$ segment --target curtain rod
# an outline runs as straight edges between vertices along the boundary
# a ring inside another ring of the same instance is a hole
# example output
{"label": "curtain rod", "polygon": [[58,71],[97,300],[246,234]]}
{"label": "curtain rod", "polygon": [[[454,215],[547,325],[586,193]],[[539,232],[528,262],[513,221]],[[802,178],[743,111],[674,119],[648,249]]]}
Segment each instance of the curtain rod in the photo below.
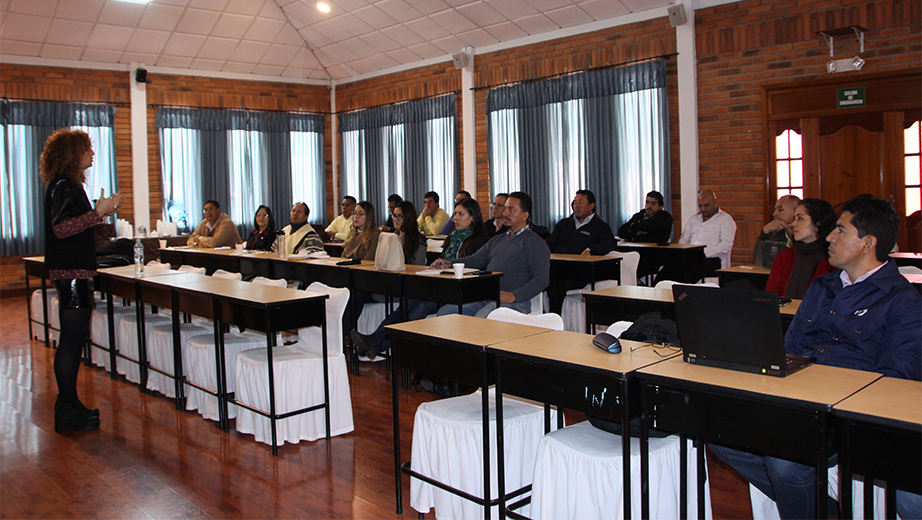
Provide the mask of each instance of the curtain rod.
{"label": "curtain rod", "polygon": [[100,105],[125,106],[130,106],[130,102],[107,102],[97,101],[93,102],[79,101],[72,101],[45,99],[27,99],[9,98],[4,96],[2,99],[5,101],[18,102],[39,102],[50,103],[73,104]]}
{"label": "curtain rod", "polygon": [[284,110],[262,109],[235,108],[219,107],[195,106],[185,106],[162,104],[156,104],[153,103],[146,105],[150,108],[173,108],[196,109],[221,110],[235,110],[255,112],[278,113],[291,113],[302,114],[325,115],[333,114],[328,111],[320,111],[316,110],[310,111],[302,111]]}
{"label": "curtain rod", "polygon": [[482,86],[472,87],[471,90],[476,91],[510,85],[523,84],[566,76],[574,74],[594,71],[620,67],[638,63],[660,59],[668,59],[678,55],[678,52],[667,54],[609,65],[595,67],[573,71],[559,73],[541,77],[515,81],[507,81],[500,83]]}
{"label": "curtain rod", "polygon": [[377,108],[391,106],[399,104],[413,102],[443,96],[460,94],[460,90],[456,90],[430,96],[425,96],[404,100],[363,107],[340,111],[335,112],[334,114],[338,115],[357,111]]}

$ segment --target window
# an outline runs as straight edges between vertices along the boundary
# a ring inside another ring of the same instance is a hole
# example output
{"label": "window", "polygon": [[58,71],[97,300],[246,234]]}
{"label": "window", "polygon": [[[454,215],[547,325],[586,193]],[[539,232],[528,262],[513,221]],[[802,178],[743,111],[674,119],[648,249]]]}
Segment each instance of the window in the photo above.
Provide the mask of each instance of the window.
{"label": "window", "polygon": [[624,67],[586,72],[535,82],[492,89],[487,98],[488,146],[492,194],[523,190],[533,199],[532,222],[550,226],[571,214],[570,203],[578,189],[591,189],[597,197],[596,212],[613,227],[629,219],[642,203],[647,192],[654,190],[662,192],[669,204],[668,122],[666,117],[665,66],[662,59]]}
{"label": "window", "polygon": [[157,124],[159,129],[163,183],[164,217],[192,230],[200,224],[200,212],[205,200],[214,199],[237,225],[242,237],[246,237],[252,229],[253,217],[258,206],[264,204],[272,209],[281,228],[292,203],[302,201],[308,204],[313,222],[325,219],[323,144],[323,116],[310,114],[229,110],[203,110],[165,107],[158,109]]}
{"label": "window", "polygon": [[439,194],[443,207],[452,200],[459,186],[458,152],[456,136],[456,94],[356,111],[340,115],[340,126],[342,133],[342,159],[341,194],[354,196],[359,200],[368,200],[375,206],[377,221],[386,217],[387,197],[394,192],[420,207],[424,192],[433,191]]}
{"label": "window", "polygon": [[912,126],[904,130],[904,172],[906,217],[922,209],[922,186],[920,186],[920,177],[922,177],[922,156],[920,152],[922,148],[922,137],[920,137],[920,121],[915,121]]}
{"label": "window", "polygon": [[117,185],[113,123],[115,107],[106,105],[1,101],[0,106],[1,121],[0,134],[2,159],[0,163],[0,200],[2,207],[0,218],[0,254],[7,256],[38,254],[44,252],[44,199],[45,187],[39,177],[40,156],[48,137],[61,128],[80,129],[89,134],[95,154],[94,165],[86,171],[87,180],[85,188],[88,197],[93,201],[104,190],[107,196],[116,191]]}
{"label": "window", "polygon": [[791,194],[803,199],[804,195],[802,136],[794,130],[788,129],[776,137],[775,147],[776,151],[776,199],[784,195]]}

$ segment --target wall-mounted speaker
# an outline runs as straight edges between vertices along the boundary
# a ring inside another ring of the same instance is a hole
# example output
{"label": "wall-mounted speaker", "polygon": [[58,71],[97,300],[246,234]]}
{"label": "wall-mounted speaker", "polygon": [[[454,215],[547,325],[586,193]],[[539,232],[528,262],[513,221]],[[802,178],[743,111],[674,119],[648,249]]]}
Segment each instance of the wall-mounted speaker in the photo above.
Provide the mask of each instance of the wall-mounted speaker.
{"label": "wall-mounted speaker", "polygon": [[468,55],[464,52],[460,52],[452,55],[452,60],[455,68],[458,70],[462,69],[467,66],[468,62]]}
{"label": "wall-mounted speaker", "polygon": [[144,83],[146,82],[147,74],[147,70],[143,68],[137,68],[135,74],[135,79],[137,83]]}
{"label": "wall-mounted speaker", "polygon": [[676,27],[683,25],[687,22],[687,18],[684,6],[683,4],[678,4],[668,7],[667,10],[668,16],[671,27]]}

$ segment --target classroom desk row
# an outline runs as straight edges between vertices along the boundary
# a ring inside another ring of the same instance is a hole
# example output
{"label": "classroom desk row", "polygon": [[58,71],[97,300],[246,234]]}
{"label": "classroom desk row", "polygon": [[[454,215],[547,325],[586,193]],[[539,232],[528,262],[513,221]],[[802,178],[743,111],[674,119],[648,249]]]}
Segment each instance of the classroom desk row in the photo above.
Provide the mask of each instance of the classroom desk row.
{"label": "classroom desk row", "polygon": [[[771,270],[760,266],[752,265],[739,265],[717,271],[720,286],[725,287],[755,290],[765,290]],[[895,253],[890,255],[895,260],[898,266],[915,265],[901,258],[912,258],[919,255],[915,253]],[[922,293],[922,274],[907,274],[902,275],[918,290]],[[904,255],[904,257],[896,257],[896,255]]]}
{"label": "classroom desk row", "polygon": [[[506,393],[626,423],[632,418],[641,416],[641,454],[642,516],[649,516],[649,482],[648,428],[653,427],[682,435],[680,511],[686,511],[685,436],[798,461],[817,467],[817,496],[824,497],[827,489],[827,458],[840,447],[840,475],[859,474],[888,481],[894,486],[918,493],[922,487],[918,470],[922,463],[922,383],[883,377],[879,374],[819,365],[810,366],[783,379],[684,363],[678,351],[624,340],[622,354],[610,355],[591,345],[591,335],[516,325],[500,325],[464,316],[448,316],[389,326],[393,345],[392,375],[394,418],[396,495],[397,513],[401,514],[401,472],[420,478],[400,457],[396,366],[420,370],[480,387],[496,384],[498,498],[489,499],[489,459],[484,460],[484,489],[482,497],[467,497],[483,505],[486,519],[492,506],[499,506],[500,518],[505,518],[507,495],[503,475],[502,393]],[[704,517],[704,449],[698,449],[698,517]],[[624,518],[630,518],[630,462],[624,464]],[[484,454],[489,453],[488,392],[483,393]],[[818,500],[818,518],[826,518],[826,500]],[[840,484],[842,500],[849,499],[851,486]],[[623,453],[630,453],[629,437],[621,437]],[[458,493],[447,485],[423,479],[444,489]],[[840,478],[839,483],[850,483],[850,479]],[[842,424],[839,435],[833,426]]]}
{"label": "classroom desk row", "polygon": [[[177,409],[185,410],[184,387],[190,385],[216,396],[219,402],[219,427],[228,432],[228,403],[244,407],[270,419],[273,455],[277,454],[276,421],[280,418],[276,411],[272,354],[277,332],[313,326],[321,326],[322,336],[324,403],[284,414],[285,417],[322,409],[325,415],[326,439],[330,439],[329,380],[327,361],[327,329],[325,309],[326,294],[312,294],[302,291],[215,278],[172,270],[151,270],[140,276],[136,276],[134,266],[98,269],[98,281],[107,298],[109,349],[111,376],[116,379],[116,357],[113,298],[118,297],[135,301],[138,337],[140,389],[146,393],[149,366],[146,347],[145,304],[172,310],[174,375]],[[265,332],[269,372],[269,411],[263,411],[238,401],[227,392],[223,330],[225,324]],[[183,312],[213,320],[215,342],[217,391],[213,391],[185,380],[180,332],[180,316]]]}

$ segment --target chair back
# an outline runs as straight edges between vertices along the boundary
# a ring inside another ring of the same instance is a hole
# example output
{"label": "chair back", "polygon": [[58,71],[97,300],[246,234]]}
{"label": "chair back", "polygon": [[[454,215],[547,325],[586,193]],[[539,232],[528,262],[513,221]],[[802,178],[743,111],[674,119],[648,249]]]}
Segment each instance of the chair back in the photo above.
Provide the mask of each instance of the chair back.
{"label": "chair back", "polygon": [[212,275],[212,277],[222,279],[236,281],[242,280],[242,273],[234,273],[221,269],[217,269]]}
{"label": "chair back", "polygon": [[922,274],[922,269],[918,268],[920,267],[906,265],[908,266],[899,266],[899,272],[902,274]]}
{"label": "chair back", "polygon": [[[327,330],[328,357],[342,352],[343,333],[342,324],[343,314],[349,299],[350,291],[346,288],[336,288],[330,287],[320,282],[313,282],[305,291],[309,293],[320,294],[327,294],[328,298],[325,303]],[[322,332],[320,327],[308,327],[298,330],[299,339],[298,348],[318,353],[322,352]]]}
{"label": "chair back", "polygon": [[146,264],[145,269],[150,269],[171,270],[171,264],[167,263],[162,263],[156,260],[152,260]]}
{"label": "chair back", "polygon": [[547,328],[554,330],[564,330],[564,325],[563,320],[560,315],[554,313],[536,314],[524,314],[509,308],[500,307],[492,311],[487,317],[487,319],[533,326]]}
{"label": "chair back", "polygon": [[178,270],[184,272],[195,274],[202,274],[202,275],[206,274],[206,269],[203,267],[196,267],[188,265],[181,265]]}
{"label": "chair back", "polygon": [[276,287],[284,288],[288,286],[287,280],[283,279],[272,279],[260,276],[258,276],[251,281],[251,283]]}
{"label": "chair back", "polygon": [[543,313],[545,306],[544,301],[546,297],[547,299],[546,293],[542,291],[530,300],[530,308],[529,315],[540,315]]}
{"label": "chair back", "polygon": [[[620,285],[637,285],[637,269],[640,259],[640,253],[635,251],[625,252],[611,251],[604,256],[610,257],[621,258],[620,271]],[[600,288],[597,283],[597,289]]]}

